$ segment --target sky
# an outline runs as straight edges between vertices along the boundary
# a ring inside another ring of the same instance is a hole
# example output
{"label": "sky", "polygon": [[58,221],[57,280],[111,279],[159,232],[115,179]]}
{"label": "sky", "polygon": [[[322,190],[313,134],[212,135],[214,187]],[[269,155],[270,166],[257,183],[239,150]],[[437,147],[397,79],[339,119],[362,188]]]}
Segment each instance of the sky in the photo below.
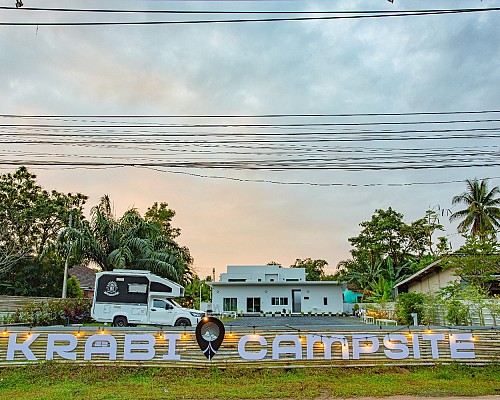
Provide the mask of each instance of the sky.
{"label": "sky", "polygon": [[[108,193],[118,216],[131,206],[143,213],[155,202],[167,202],[176,213],[173,224],[181,229],[180,243],[190,248],[199,276],[224,273],[226,265],[259,265],[273,261],[289,267],[298,258],[325,259],[329,264],[325,272],[333,273],[338,261],[350,258],[349,238],[360,233],[359,223],[369,220],[376,209],[392,208],[403,214],[407,223],[423,217],[427,208],[437,211],[449,240],[456,249],[463,240],[448,219],[452,197],[465,191],[465,179],[490,178],[490,186],[500,186],[499,159],[499,113],[443,114],[449,112],[496,111],[500,108],[500,11],[403,17],[267,22],[95,26],[62,26],[42,25],[48,22],[195,20],[303,16],[307,14],[202,14],[176,15],[77,13],[28,10],[29,7],[139,10],[266,11],[402,11],[425,9],[485,8],[499,6],[496,0],[386,0],[232,1],[87,1],[25,0],[22,9],[0,9],[0,173],[14,172],[18,165],[27,165],[44,188],[67,192],[80,192],[89,196],[87,211]],[[15,0],[0,0],[0,7],[14,7]],[[35,25],[5,25],[14,22],[31,22]],[[400,115],[407,113],[439,113],[427,115]],[[300,117],[295,114],[329,115]]]}

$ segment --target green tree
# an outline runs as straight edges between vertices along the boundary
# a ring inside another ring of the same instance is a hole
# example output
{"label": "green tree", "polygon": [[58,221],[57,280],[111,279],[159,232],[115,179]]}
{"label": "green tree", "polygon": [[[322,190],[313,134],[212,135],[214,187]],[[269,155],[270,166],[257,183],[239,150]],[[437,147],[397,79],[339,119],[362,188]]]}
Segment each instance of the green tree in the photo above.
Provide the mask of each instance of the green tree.
{"label": "green tree", "polygon": [[427,211],[424,217],[408,224],[403,221],[403,215],[390,208],[386,210],[377,209],[370,220],[360,223],[362,229],[359,235],[348,239],[353,247],[351,251],[352,259],[341,261],[338,265],[340,279],[347,282],[355,288],[363,290],[364,298],[369,297],[373,299],[388,299],[393,286],[414,272],[419,266],[419,260],[427,257],[434,252],[432,237],[436,230],[441,230],[442,228],[435,212]]}
{"label": "green tree", "polygon": [[29,255],[36,256],[42,253],[45,246],[56,241],[59,231],[68,224],[69,216],[72,214],[82,218],[82,209],[87,197],[79,193],[75,194],[63,194],[54,190],[50,192],[44,189],[36,183],[36,175],[29,173],[25,167],[20,167],[15,173],[0,175],[0,222],[7,233],[10,241],[15,248],[27,251]]}
{"label": "green tree", "polygon": [[482,290],[488,292],[500,273],[500,246],[494,237],[488,236],[466,236],[465,244],[456,252],[443,258],[443,262],[446,267],[455,269],[454,274],[459,277],[465,282]]}
{"label": "green tree", "polygon": [[82,218],[82,209],[87,197],[81,194],[61,193],[54,190],[48,191],[37,184],[35,175],[30,173],[25,167],[21,167],[12,174],[0,175],[0,262],[4,268],[0,267],[0,293],[39,296],[59,296],[62,284],[64,259],[45,249],[52,246],[56,243],[59,231],[68,224],[71,215],[78,220]]}
{"label": "green tree", "polygon": [[67,283],[67,294],[69,298],[83,298],[83,294],[84,294],[83,290],[81,288],[77,278],[75,276],[71,276],[68,280]]}
{"label": "green tree", "polygon": [[411,293],[403,293],[399,294],[396,303],[396,311],[398,318],[400,318],[403,324],[408,325],[413,325],[413,317],[410,315],[413,313],[417,313],[418,323],[422,321],[424,317],[424,309],[425,295],[422,293],[409,292]]}
{"label": "green tree", "polygon": [[79,261],[95,262],[102,270],[107,271],[117,268],[146,269],[167,278],[183,283],[190,278],[192,259],[187,249],[178,245],[173,238],[167,237],[157,223],[151,223],[142,218],[136,209],[129,209],[119,218],[115,217],[109,197],[104,195],[98,205],[92,208],[90,221],[80,221],[77,225],[68,227],[61,232],[58,243],[69,244],[66,248],[70,249],[71,265]]}
{"label": "green tree", "polygon": [[454,212],[450,217],[450,221],[461,220],[457,228],[460,233],[466,233],[469,231],[472,236],[484,236],[493,232],[500,227],[500,198],[496,197],[500,194],[500,188],[497,186],[489,190],[487,180],[480,180],[475,179],[466,181],[467,185],[466,191],[459,195],[453,197],[452,202],[454,205],[459,204],[464,204],[467,208]]}
{"label": "green tree", "polygon": [[193,279],[185,286],[185,292],[184,297],[179,300],[181,304],[185,307],[191,308],[200,309],[200,296],[201,298],[201,302],[209,302],[211,294],[210,287],[205,283],[211,281],[212,279],[209,275],[203,280],[200,279],[198,275],[194,275]]}
{"label": "green tree", "polygon": [[316,259],[314,260],[310,258],[307,258],[303,260],[299,259],[296,259],[295,263],[289,267],[294,268],[305,268],[306,276],[306,281],[318,281],[322,280],[325,276],[324,269],[328,264],[328,262],[324,260],[320,259]]}

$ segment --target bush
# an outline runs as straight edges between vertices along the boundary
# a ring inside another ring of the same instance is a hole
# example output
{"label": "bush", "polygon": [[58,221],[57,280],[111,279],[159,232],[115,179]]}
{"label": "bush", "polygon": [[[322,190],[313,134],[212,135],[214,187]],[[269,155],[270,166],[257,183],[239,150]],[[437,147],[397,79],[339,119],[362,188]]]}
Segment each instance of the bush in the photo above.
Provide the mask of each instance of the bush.
{"label": "bush", "polygon": [[418,319],[418,323],[422,322],[423,317],[424,303],[425,295],[421,293],[409,292],[411,293],[401,293],[398,297],[396,303],[396,311],[398,318],[403,324],[408,325],[413,325],[413,320],[412,313],[417,313]]}
{"label": "bush", "polygon": [[452,299],[447,302],[447,308],[446,319],[449,324],[457,326],[461,326],[470,325],[471,321],[470,322],[470,317],[469,308],[457,299]]}
{"label": "bush", "polygon": [[79,282],[75,276],[70,276],[67,282],[67,297],[74,298],[83,298],[84,293],[83,289],[81,289]]}
{"label": "bush", "polygon": [[80,323],[86,323],[91,321],[90,312],[92,301],[91,299],[56,299],[36,304],[32,302],[10,315],[3,318],[3,323],[7,324],[12,323],[24,323],[33,326],[38,326],[61,325]]}

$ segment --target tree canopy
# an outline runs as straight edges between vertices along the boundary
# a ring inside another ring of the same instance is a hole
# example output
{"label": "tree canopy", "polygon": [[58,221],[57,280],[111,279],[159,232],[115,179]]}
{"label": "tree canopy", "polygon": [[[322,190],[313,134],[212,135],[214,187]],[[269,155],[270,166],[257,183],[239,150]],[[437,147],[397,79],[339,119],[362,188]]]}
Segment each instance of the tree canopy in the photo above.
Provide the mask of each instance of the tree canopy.
{"label": "tree canopy", "polygon": [[99,204],[91,208],[90,221],[82,220],[73,226],[69,226],[62,231],[59,237],[59,243],[65,244],[73,263],[83,261],[96,263],[102,270],[107,271],[119,268],[146,269],[159,275],[181,283],[190,279],[192,273],[191,269],[192,259],[187,248],[179,246],[169,234],[175,231],[176,235],[180,231],[170,228],[170,221],[175,213],[171,212],[158,215],[154,210],[158,210],[157,203],[152,212],[150,208],[146,214],[155,216],[152,223],[142,217],[136,209],[132,208],[128,210],[120,217],[115,217],[109,196],[103,196]]}
{"label": "tree canopy", "polygon": [[306,281],[319,281],[324,279],[325,275],[324,268],[328,265],[327,261],[320,259],[315,259],[307,258],[303,260],[299,259],[296,259],[295,263],[290,266],[292,268],[305,268],[306,276]]}
{"label": "tree canopy", "polygon": [[0,175],[0,293],[27,295],[54,296],[60,295],[61,291],[64,266],[64,260],[54,251],[45,251],[45,249],[55,244],[60,230],[67,225],[70,219],[79,220],[83,217],[82,209],[87,198],[84,194],[61,193],[54,190],[48,192],[36,183],[36,175],[32,174],[24,167],[20,167],[16,172]]}
{"label": "tree canopy", "polygon": [[377,209],[369,221],[360,222],[362,229],[359,235],[348,239],[353,247],[351,251],[352,259],[341,261],[338,265],[339,272],[337,277],[362,290],[366,295],[370,294],[373,299],[389,299],[391,295],[391,290],[394,285],[414,272],[416,263],[426,255],[435,253],[432,237],[436,230],[443,229],[433,211],[427,211],[424,217],[407,224],[403,220],[403,215],[390,208],[386,210]]}

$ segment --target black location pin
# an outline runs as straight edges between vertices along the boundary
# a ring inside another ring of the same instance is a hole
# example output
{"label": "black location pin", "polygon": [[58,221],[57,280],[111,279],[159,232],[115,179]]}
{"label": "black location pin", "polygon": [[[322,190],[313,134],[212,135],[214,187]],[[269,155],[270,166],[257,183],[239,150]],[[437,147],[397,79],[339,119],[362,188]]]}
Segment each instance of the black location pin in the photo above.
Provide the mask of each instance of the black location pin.
{"label": "black location pin", "polygon": [[224,324],[217,318],[209,316],[206,316],[201,319],[196,328],[196,338],[201,350],[208,360],[211,360],[216,353],[223,341],[225,333]]}

